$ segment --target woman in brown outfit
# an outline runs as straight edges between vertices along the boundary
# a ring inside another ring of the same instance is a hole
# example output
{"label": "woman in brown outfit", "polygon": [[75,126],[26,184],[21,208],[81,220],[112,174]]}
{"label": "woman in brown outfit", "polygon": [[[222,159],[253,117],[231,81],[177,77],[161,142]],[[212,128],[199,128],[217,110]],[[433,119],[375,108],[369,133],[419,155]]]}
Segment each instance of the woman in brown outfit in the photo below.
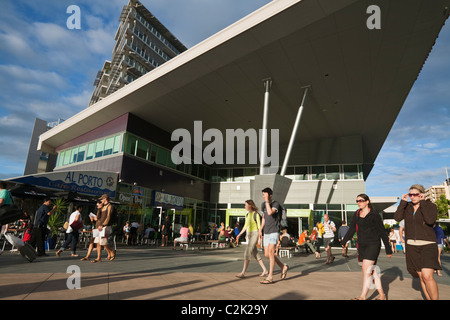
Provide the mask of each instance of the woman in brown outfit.
{"label": "woman in brown outfit", "polygon": [[[393,218],[397,221],[405,220],[406,258],[407,270],[414,277],[420,278],[422,290],[427,300],[437,300],[439,297],[438,288],[433,276],[435,270],[441,270],[438,260],[438,250],[435,233],[433,227],[437,219],[437,206],[428,200],[424,200],[425,188],[420,185],[412,185],[408,194],[404,194]],[[407,202],[409,196],[412,202]]]}

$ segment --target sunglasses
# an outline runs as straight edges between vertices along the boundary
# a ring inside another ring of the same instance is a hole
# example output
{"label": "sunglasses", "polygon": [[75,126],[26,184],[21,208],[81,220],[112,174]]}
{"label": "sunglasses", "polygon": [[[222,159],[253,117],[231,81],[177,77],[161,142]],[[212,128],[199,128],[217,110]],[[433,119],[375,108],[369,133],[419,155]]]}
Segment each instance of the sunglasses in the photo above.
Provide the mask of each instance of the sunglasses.
{"label": "sunglasses", "polygon": [[408,193],[409,197],[417,197],[421,194],[417,193],[409,193],[409,195]]}
{"label": "sunglasses", "polygon": [[356,203],[369,201],[367,200],[359,199],[355,201],[357,202]]}

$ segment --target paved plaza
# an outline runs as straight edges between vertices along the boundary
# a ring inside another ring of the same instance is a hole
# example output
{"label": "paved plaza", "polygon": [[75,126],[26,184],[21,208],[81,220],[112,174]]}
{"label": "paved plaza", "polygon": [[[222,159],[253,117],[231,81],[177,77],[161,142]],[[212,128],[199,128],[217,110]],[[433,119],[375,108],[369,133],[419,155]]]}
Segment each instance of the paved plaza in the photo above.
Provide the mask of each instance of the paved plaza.
{"label": "paved plaza", "polygon": [[[193,250],[172,250],[172,247],[149,247],[145,246],[133,247],[119,246],[116,260],[111,262],[104,260],[100,263],[93,263],[70,257],[70,251],[64,252],[61,257],[57,257],[54,250],[49,251],[49,256],[41,257],[30,263],[17,253],[6,250],[0,257],[0,300],[164,300],[191,301],[200,300],[223,301],[292,300],[348,300],[359,295],[361,288],[361,271],[357,261],[355,251],[349,251],[349,258],[342,257],[340,248],[333,249],[336,259],[333,264],[325,265],[324,251],[321,259],[315,259],[314,254],[296,253],[291,257],[284,257],[280,259],[289,265],[287,279],[280,281],[280,271],[277,266],[273,284],[265,285],[259,283],[261,270],[255,260],[250,263],[246,279],[239,279],[234,276],[242,270],[244,245],[237,248]],[[380,269],[383,288],[390,300],[423,300],[418,279],[412,278],[406,270],[404,253],[395,253],[389,260],[382,250],[378,263]],[[439,286],[441,300],[450,300],[450,254],[442,255],[443,277],[434,276]],[[68,289],[68,283],[77,284],[71,279],[73,266],[80,268],[80,289]],[[377,291],[370,290],[367,298],[373,300],[377,298]],[[78,253],[81,257],[87,252],[81,248]],[[264,262],[268,268],[268,260],[264,258]]]}

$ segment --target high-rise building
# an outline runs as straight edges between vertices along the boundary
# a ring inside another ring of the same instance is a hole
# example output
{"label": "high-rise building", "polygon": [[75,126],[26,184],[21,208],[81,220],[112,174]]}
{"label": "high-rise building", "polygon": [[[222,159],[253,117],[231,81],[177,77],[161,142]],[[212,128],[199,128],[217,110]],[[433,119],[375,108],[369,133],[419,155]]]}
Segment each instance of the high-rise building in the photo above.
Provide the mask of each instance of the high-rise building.
{"label": "high-rise building", "polygon": [[450,188],[446,181],[441,185],[437,185],[431,186],[425,190],[425,199],[428,199],[434,203],[439,199],[441,195],[445,195],[446,199],[450,199]]}
{"label": "high-rise building", "polygon": [[106,61],[101,71],[98,72],[94,84],[95,88],[89,104],[90,105],[95,103],[133,81],[181,53],[187,49],[160,21],[137,0],[130,0],[128,5],[124,6],[119,18],[120,24],[116,33],[115,38],[116,43],[113,49],[111,61]]}

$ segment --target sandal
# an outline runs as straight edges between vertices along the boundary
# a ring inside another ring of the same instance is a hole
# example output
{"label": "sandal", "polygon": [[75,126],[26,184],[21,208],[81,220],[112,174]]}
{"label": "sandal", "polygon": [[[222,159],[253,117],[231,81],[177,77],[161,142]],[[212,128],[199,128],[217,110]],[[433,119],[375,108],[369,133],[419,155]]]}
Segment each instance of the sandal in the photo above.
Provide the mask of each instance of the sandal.
{"label": "sandal", "polygon": [[267,273],[263,273],[258,276],[260,277],[267,277],[269,275],[268,272]]}
{"label": "sandal", "polygon": [[80,261],[84,261],[90,259],[87,257],[82,257],[84,258],[80,259]]}
{"label": "sandal", "polygon": [[100,259],[95,259],[90,261],[92,263],[102,262],[101,261]]}
{"label": "sandal", "polygon": [[237,274],[239,275],[235,275],[235,277],[240,278],[245,278],[246,276],[242,274]]}
{"label": "sandal", "polygon": [[281,275],[281,279],[283,280],[286,279],[288,268],[289,270],[289,266],[287,265],[286,264],[283,268]]}
{"label": "sandal", "polygon": [[267,279],[260,281],[260,284],[273,284],[273,280],[271,279]]}

